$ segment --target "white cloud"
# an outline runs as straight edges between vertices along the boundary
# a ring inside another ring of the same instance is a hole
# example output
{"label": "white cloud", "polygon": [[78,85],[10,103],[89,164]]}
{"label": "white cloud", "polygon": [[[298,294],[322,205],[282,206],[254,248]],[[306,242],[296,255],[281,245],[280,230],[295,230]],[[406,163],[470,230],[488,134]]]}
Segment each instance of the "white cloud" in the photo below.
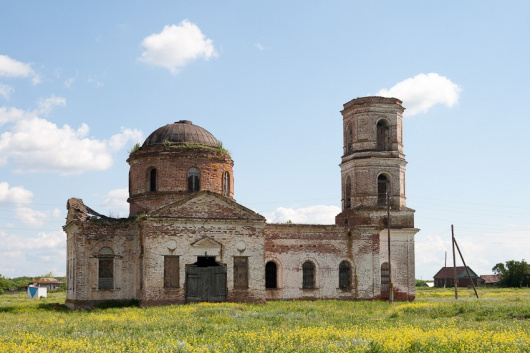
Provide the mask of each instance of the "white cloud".
{"label": "white cloud", "polygon": [[201,31],[198,26],[184,19],[179,25],[168,25],[163,28],[162,32],[148,36],[142,41],[142,45],[145,49],[142,54],[139,60],[152,65],[159,66],[169,69],[172,74],[177,74],[181,68],[193,60],[203,58],[207,60],[217,55],[211,39],[207,39]]}
{"label": "white cloud", "polygon": [[40,78],[38,74],[31,68],[31,65],[20,62],[13,59],[8,56],[4,55],[0,55],[0,77],[30,77],[35,85],[40,82]]}
{"label": "white cloud", "polygon": [[61,106],[66,106],[66,99],[62,97],[52,96],[51,96],[47,98],[43,98],[39,99],[37,103],[38,107],[38,111],[40,114],[47,115],[51,112],[54,107]]}
{"label": "white cloud", "polygon": [[40,211],[32,209],[28,207],[18,207],[16,210],[16,215],[19,220],[25,224],[34,227],[40,227],[44,225],[46,220],[51,220],[49,219],[55,218],[56,219],[60,217],[61,213],[59,209],[54,209],[51,211]]}
{"label": "white cloud", "polygon": [[17,235],[11,235],[4,232],[0,232],[0,241],[3,245],[3,250],[21,250],[44,249],[48,249],[62,247],[66,247],[66,235],[61,229],[56,231],[48,232],[40,232],[35,236],[30,238]]}
{"label": "white cloud", "polygon": [[124,188],[125,189],[117,189],[109,191],[105,197],[103,204],[110,212],[112,216],[119,217],[125,217],[129,210],[129,204],[127,201],[129,194],[128,189]]}
{"label": "white cloud", "polygon": [[17,120],[22,118],[27,115],[27,113],[20,109],[11,107],[0,107],[0,127],[5,124],[11,122],[13,122]]}
{"label": "white cloud", "polygon": [[66,88],[71,88],[73,85],[75,81],[75,78],[73,77],[70,78],[64,81],[64,84]]}
{"label": "white cloud", "polygon": [[256,48],[257,48],[261,51],[265,50],[266,48],[260,43],[256,43],[254,44]]}
{"label": "white cloud", "polygon": [[[0,262],[0,273],[9,277],[24,276],[37,276],[51,271],[56,275],[64,275],[65,270],[66,244],[66,234],[61,230],[49,232],[41,232],[34,236],[29,237],[7,233],[0,231],[0,243],[3,245],[0,248],[0,258],[6,260]],[[16,261],[16,266],[11,265]]]}
{"label": "white cloud", "polygon": [[9,187],[9,184],[6,182],[0,182],[0,202],[12,203],[17,204],[25,204],[30,203],[33,196],[33,193],[30,191],[18,186],[13,187]]}
{"label": "white cloud", "polygon": [[293,223],[312,224],[335,224],[335,216],[341,211],[339,207],[326,205],[316,205],[300,208],[291,208],[279,207],[274,211],[265,215],[268,222],[275,223],[284,223],[291,220]]}
{"label": "white cloud", "polygon": [[375,95],[387,97],[394,97],[403,101],[403,105],[408,109],[404,112],[408,116],[412,116],[417,114],[424,113],[437,104],[443,104],[448,107],[452,107],[458,102],[459,96],[462,90],[459,86],[446,77],[440,75],[436,73],[423,74],[423,73],[404,80],[398,83],[389,89],[382,89]]}
{"label": "white cloud", "polygon": [[0,83],[0,96],[2,96],[6,99],[9,99],[11,94],[14,92],[13,86],[12,88],[11,86],[4,84]]}
{"label": "white cloud", "polygon": [[113,162],[112,153],[122,148],[128,140],[135,142],[142,138],[142,133],[138,130],[124,129],[119,133],[114,135],[108,140],[99,140],[88,137],[89,127],[84,123],[76,130],[65,124],[61,128],[53,123],[38,117],[31,113],[26,113],[20,116],[20,110],[0,112],[0,124],[2,120],[14,122],[11,130],[0,134],[0,165],[5,164],[11,157],[19,168],[17,172],[56,172],[63,175],[79,174],[91,170],[104,170],[109,168]]}
{"label": "white cloud", "polygon": [[26,207],[20,207],[16,209],[16,215],[19,220],[25,224],[34,227],[40,227],[44,225],[45,221],[48,217],[47,213],[40,211],[34,210],[30,208]]}

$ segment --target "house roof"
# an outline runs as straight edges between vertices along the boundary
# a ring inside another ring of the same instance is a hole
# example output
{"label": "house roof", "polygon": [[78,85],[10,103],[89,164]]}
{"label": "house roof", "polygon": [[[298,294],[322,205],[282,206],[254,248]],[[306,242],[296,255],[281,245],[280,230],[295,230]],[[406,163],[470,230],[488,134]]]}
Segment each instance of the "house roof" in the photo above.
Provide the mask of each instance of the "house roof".
{"label": "house roof", "polygon": [[[454,275],[454,267],[442,267],[434,276],[433,278],[437,279],[438,278],[452,278]],[[465,266],[457,266],[456,269],[457,277],[462,278],[466,278],[468,277],[467,273],[466,268]],[[478,277],[478,276],[468,265],[468,268],[470,272],[472,278]]]}
{"label": "house roof", "polygon": [[485,284],[489,284],[498,283],[500,282],[500,276],[498,275],[481,275],[480,277],[483,279]]}
{"label": "house roof", "polygon": [[36,284],[34,283],[41,284],[61,284],[64,282],[59,282],[57,279],[53,278],[41,278],[39,279],[31,282],[29,283]]}

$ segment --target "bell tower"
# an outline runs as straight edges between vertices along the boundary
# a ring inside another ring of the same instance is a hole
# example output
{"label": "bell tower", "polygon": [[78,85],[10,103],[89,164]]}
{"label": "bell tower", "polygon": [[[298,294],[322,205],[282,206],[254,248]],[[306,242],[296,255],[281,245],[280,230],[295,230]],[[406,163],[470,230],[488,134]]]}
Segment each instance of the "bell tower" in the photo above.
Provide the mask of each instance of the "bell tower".
{"label": "bell tower", "polygon": [[392,228],[414,228],[414,210],[407,208],[405,190],[406,161],[403,153],[402,116],[404,109],[399,99],[373,96],[354,99],[346,103],[342,111],[344,140],[342,161],[340,165],[341,171],[342,212],[336,216],[336,224],[346,226],[372,226],[385,228],[388,223],[387,214],[387,192],[389,197]]}

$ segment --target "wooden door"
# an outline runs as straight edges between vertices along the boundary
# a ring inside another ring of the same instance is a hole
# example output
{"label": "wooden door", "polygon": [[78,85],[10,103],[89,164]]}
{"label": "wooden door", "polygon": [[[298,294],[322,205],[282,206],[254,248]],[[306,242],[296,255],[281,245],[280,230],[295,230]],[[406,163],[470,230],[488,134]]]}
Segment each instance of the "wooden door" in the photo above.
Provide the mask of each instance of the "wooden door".
{"label": "wooden door", "polygon": [[208,267],[188,266],[186,273],[186,302],[221,302],[226,300],[227,289],[226,270],[226,266],[214,266]]}

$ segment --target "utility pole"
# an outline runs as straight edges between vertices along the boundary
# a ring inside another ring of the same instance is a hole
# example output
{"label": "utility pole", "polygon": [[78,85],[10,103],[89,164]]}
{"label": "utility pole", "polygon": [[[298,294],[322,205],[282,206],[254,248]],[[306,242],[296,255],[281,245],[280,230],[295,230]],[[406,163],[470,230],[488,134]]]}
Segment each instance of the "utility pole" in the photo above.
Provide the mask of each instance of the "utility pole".
{"label": "utility pole", "polygon": [[[447,251],[445,251],[445,260],[444,271],[445,273],[445,269],[447,268]],[[447,277],[448,276],[444,274],[444,290],[446,287]]]}
{"label": "utility pole", "polygon": [[457,301],[458,297],[457,280],[456,265],[455,246],[454,230],[453,225],[451,225],[452,237],[452,242],[453,260],[453,264],[454,280],[455,298]]}
{"label": "utility pole", "polygon": [[387,232],[388,252],[388,257],[389,279],[389,303],[392,304],[393,302],[393,289],[391,259],[391,255],[390,234],[391,221],[390,218],[390,197],[388,189],[389,187],[389,182],[387,185],[386,199],[387,207],[387,226],[388,234]]}
{"label": "utility pole", "polygon": [[468,277],[470,280],[475,293],[476,297],[479,298],[478,292],[477,292],[475,284],[472,277],[471,276],[469,269],[466,264],[462,254],[456,241],[453,234],[453,240],[457,250],[463,263],[467,273]]}

